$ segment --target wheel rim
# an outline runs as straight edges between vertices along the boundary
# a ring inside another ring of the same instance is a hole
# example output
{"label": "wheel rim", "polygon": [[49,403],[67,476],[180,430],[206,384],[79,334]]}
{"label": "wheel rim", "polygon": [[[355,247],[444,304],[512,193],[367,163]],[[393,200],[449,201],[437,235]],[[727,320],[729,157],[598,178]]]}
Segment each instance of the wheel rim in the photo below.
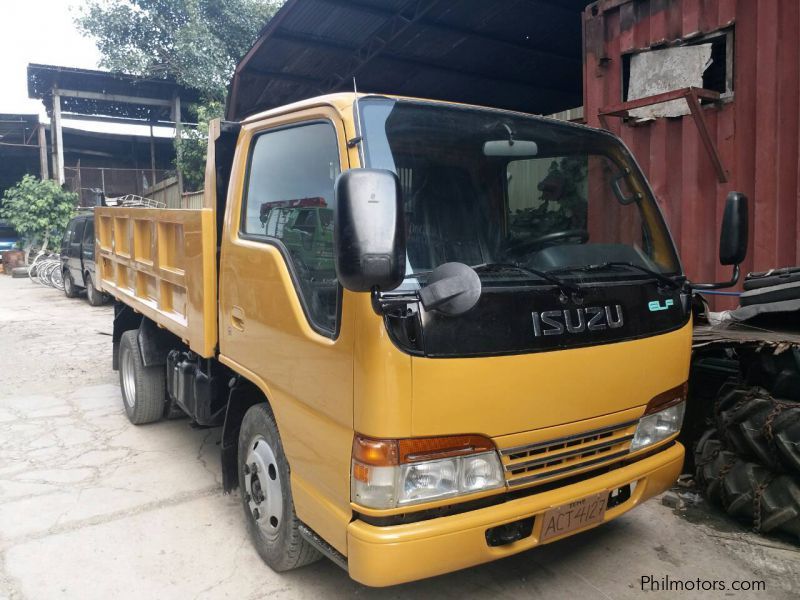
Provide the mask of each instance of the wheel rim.
{"label": "wheel rim", "polygon": [[72,280],[70,275],[65,273],[64,278],[64,286],[65,290],[68,294],[72,292]]}
{"label": "wheel rim", "polygon": [[135,405],[135,391],[134,358],[132,353],[128,348],[123,346],[121,349],[120,366],[122,378],[122,386],[123,398],[127,406],[133,409]]}
{"label": "wheel rim", "polygon": [[87,276],[86,281],[86,285],[88,299],[93,304],[95,300],[94,296],[94,292],[95,292],[91,278]]}
{"label": "wheel rim", "polygon": [[250,512],[265,538],[272,540],[278,537],[283,517],[282,486],[276,458],[272,449],[264,437],[259,435],[251,441],[244,466],[245,498]]}

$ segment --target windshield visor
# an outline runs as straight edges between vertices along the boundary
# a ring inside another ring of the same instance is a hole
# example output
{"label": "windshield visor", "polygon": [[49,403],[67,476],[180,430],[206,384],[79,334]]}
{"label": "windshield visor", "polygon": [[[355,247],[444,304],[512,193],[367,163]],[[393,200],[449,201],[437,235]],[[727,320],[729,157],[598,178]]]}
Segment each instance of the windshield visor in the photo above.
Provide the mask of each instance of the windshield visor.
{"label": "windshield visor", "polygon": [[404,197],[407,249],[406,287],[424,284],[426,274],[443,263],[460,262],[477,268],[485,287],[547,283],[531,271],[558,272],[559,279],[590,280],[633,280],[651,277],[641,270],[620,268],[578,270],[589,265],[631,263],[667,276],[680,275],[680,267],[671,238],[648,185],[624,146],[607,133],[503,111],[367,97],[359,105],[364,126],[366,167],[393,170],[400,178]]}

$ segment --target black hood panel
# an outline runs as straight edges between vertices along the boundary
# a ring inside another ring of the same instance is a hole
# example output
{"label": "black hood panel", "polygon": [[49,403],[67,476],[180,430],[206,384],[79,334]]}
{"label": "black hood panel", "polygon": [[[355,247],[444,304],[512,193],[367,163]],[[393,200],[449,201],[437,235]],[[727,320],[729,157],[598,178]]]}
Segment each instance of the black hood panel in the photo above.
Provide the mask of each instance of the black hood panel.
{"label": "black hood panel", "polygon": [[385,319],[391,338],[400,349],[411,354],[430,357],[462,357],[518,354],[558,350],[624,341],[660,334],[678,329],[688,322],[690,315],[688,295],[680,290],[665,290],[650,282],[582,286],[580,296],[567,298],[556,289],[546,287],[524,288],[485,288],[477,305],[466,314],[453,317],[434,312],[426,312],[418,303],[407,305],[406,310],[389,313]]}

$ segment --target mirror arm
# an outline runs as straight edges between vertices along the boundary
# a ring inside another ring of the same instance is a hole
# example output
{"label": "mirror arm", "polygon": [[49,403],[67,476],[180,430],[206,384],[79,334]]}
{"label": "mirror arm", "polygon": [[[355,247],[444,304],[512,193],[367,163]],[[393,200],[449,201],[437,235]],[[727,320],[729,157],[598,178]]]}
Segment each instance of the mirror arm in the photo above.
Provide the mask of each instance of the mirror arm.
{"label": "mirror arm", "polygon": [[380,316],[383,316],[393,309],[401,308],[404,313],[409,304],[413,304],[419,302],[419,294],[415,291],[411,291],[404,293],[386,294],[374,287],[371,292],[371,302],[374,312]]}
{"label": "mirror arm", "polygon": [[727,288],[735,286],[738,282],[740,277],[740,267],[737,263],[733,268],[733,272],[731,280],[726,282],[708,283],[691,283],[690,285],[693,290],[711,290]]}

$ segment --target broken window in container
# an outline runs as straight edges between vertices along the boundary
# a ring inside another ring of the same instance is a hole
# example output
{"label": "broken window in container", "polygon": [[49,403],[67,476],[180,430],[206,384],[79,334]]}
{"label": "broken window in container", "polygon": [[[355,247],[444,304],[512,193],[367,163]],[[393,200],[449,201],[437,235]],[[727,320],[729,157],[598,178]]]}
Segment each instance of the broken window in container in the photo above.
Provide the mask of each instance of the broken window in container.
{"label": "broken window in container", "polygon": [[[732,94],[734,78],[733,51],[733,29],[694,39],[689,43],[625,55],[623,59],[623,95],[625,102],[689,87],[703,88],[717,92],[724,96]],[[677,117],[689,114],[688,104],[682,99],[633,110],[629,113],[633,118],[648,119],[662,117]]]}

